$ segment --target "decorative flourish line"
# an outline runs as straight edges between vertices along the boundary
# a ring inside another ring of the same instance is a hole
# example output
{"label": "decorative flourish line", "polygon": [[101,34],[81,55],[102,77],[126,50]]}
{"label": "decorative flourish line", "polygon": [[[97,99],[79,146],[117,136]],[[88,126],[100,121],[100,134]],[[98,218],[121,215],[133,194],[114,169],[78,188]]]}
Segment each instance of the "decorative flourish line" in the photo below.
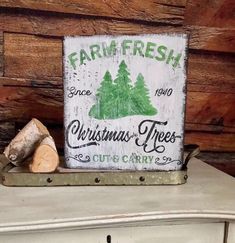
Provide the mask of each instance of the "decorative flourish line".
{"label": "decorative flourish line", "polygon": [[82,163],[87,163],[91,161],[90,156],[88,155],[84,156],[83,154],[77,154],[79,155],[75,155],[73,158],[73,156],[69,156],[64,159],[67,161],[71,160],[69,159],[75,160]]}
{"label": "decorative flourish line", "polygon": [[183,163],[183,161],[179,160],[173,160],[169,157],[163,156],[163,161],[160,162],[160,158],[156,158],[155,160],[155,164],[160,165],[165,165],[177,162],[177,165],[182,165]]}

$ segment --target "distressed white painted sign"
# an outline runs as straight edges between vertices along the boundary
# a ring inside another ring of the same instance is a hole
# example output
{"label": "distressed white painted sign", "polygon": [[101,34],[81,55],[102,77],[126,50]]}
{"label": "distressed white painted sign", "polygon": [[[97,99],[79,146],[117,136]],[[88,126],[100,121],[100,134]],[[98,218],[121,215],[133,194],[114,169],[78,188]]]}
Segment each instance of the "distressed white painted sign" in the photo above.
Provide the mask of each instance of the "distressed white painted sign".
{"label": "distressed white painted sign", "polygon": [[134,170],[178,170],[182,167],[183,159],[184,118],[185,104],[185,89],[186,75],[185,64],[187,48],[187,36],[183,34],[157,35],[121,36],[65,37],[64,44],[64,114],[65,136],[65,160],[69,168],[117,169]]}

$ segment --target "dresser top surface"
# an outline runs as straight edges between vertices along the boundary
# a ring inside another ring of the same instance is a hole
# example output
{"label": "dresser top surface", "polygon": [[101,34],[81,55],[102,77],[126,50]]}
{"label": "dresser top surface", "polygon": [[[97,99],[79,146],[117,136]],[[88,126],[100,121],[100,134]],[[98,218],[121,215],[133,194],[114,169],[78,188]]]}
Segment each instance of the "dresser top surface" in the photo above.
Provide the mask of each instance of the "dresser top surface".
{"label": "dresser top surface", "polygon": [[97,186],[65,187],[10,187],[0,186],[0,193],[1,197],[0,204],[0,232],[12,231],[33,228],[51,228],[88,226],[124,222],[133,222],[150,220],[179,219],[206,218],[226,220],[235,220],[235,179],[221,172],[197,159],[192,159],[189,163],[188,175],[189,175],[188,181],[185,185],[167,186]]}

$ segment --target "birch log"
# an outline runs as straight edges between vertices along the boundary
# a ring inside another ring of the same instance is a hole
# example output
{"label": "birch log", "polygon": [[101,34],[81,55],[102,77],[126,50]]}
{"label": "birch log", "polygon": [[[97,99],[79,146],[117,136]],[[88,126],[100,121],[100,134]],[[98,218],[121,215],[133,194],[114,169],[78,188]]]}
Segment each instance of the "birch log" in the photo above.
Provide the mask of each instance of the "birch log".
{"label": "birch log", "polygon": [[33,156],[33,159],[32,164],[29,165],[29,168],[31,172],[36,173],[47,173],[55,171],[59,164],[59,158],[54,141],[52,137],[50,136],[42,140],[42,141],[38,147],[37,147]]}
{"label": "birch log", "polygon": [[4,152],[5,156],[15,165],[17,166],[29,156],[32,154],[37,146],[44,138],[49,136],[49,133],[46,127],[38,120],[34,118],[16,135],[16,136],[5,149]]}

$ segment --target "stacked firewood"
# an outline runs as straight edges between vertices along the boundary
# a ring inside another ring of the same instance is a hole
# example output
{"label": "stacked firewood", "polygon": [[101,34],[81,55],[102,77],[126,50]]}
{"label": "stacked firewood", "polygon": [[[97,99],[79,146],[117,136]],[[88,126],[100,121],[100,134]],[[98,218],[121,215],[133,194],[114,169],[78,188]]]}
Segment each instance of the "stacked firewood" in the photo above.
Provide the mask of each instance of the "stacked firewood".
{"label": "stacked firewood", "polygon": [[55,171],[59,164],[59,158],[55,144],[55,143],[48,130],[39,120],[33,118],[15,137],[5,149],[4,154],[9,161],[16,166],[20,166],[24,164],[28,165],[31,172],[38,173],[46,173]]}

